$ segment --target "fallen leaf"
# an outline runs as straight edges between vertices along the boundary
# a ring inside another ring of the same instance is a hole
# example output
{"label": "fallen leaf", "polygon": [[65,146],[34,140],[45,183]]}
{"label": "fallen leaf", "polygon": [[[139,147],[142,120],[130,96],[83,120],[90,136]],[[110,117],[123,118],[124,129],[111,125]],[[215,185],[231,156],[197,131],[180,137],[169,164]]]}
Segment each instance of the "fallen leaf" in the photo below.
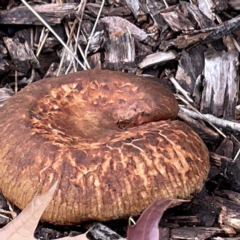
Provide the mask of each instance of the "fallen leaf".
{"label": "fallen leaf", "polygon": [[35,239],[33,235],[39,221],[39,220],[45,209],[52,199],[56,188],[58,183],[56,181],[55,183],[49,190],[49,191],[39,196],[35,196],[32,200],[20,214],[7,225],[4,228],[0,229],[0,238],[3,240],[17,240],[22,239],[33,240]]}
{"label": "fallen leaf", "polygon": [[127,235],[127,239],[130,240],[157,240],[162,239],[162,237],[159,233],[159,229],[158,225],[161,218],[165,210],[172,206],[184,201],[185,200],[173,199],[160,199],[162,200],[157,200],[152,203],[142,214],[135,225],[133,226],[129,226]]}
{"label": "fallen leaf", "polygon": [[110,35],[122,35],[127,32],[131,33],[134,37],[140,41],[142,41],[148,37],[149,35],[139,28],[127,20],[124,19],[120,17],[105,17],[101,19],[100,22],[104,23],[107,27]]}
{"label": "fallen leaf", "polygon": [[[32,200],[20,214],[7,225],[1,229],[0,230],[0,239],[3,240],[36,240],[34,237],[34,232],[43,213],[46,208],[52,199],[55,191],[58,184],[58,182],[55,182],[53,186],[45,193],[39,196],[35,196]],[[87,233],[83,234],[82,234],[75,237],[68,237],[60,238],[57,240],[89,240],[86,236]]]}
{"label": "fallen leaf", "polygon": [[[0,240],[35,240],[34,236],[34,232],[43,213],[46,208],[52,199],[57,186],[59,182],[55,182],[53,186],[45,193],[39,196],[35,196],[32,200],[20,214],[7,225],[4,228],[0,229]],[[162,238],[159,232],[158,224],[165,210],[172,206],[184,201],[185,200],[171,199],[162,199],[153,202],[142,214],[135,226],[129,226],[127,236],[128,234],[128,239],[122,238],[119,239],[126,240],[136,240],[134,239],[143,240],[158,240]],[[88,240],[86,233],[73,237],[67,237],[55,239],[56,240]]]}

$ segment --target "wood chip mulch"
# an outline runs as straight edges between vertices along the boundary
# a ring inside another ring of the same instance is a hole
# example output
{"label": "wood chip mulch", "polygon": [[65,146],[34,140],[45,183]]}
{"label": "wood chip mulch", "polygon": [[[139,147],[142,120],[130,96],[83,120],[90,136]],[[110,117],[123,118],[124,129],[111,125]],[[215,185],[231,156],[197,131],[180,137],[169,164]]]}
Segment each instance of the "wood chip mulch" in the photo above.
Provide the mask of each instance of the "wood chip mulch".
{"label": "wood chip mulch", "polygon": [[[240,141],[239,63],[240,39],[240,0],[194,0],[190,1],[164,0],[132,1],[106,0],[74,1],[68,0],[63,3],[40,0],[33,0],[28,3],[51,27],[57,33],[59,40],[20,0],[0,0],[0,106],[16,92],[25,86],[43,78],[91,68],[108,69],[141,75],[164,84],[174,93],[179,102],[180,108],[178,118],[190,125],[200,136],[209,148],[212,166],[204,189],[190,202],[168,210],[160,224],[161,229],[165,235],[165,239],[200,239],[231,240],[240,239]],[[34,236],[40,239],[49,239],[66,236],[71,236],[84,231],[95,223],[86,223],[72,227],[59,227],[40,223]],[[118,239],[120,235],[126,237],[127,220],[117,220],[103,225],[97,224],[89,239]],[[1,227],[7,223],[11,217],[11,212],[0,218]],[[0,198],[0,209],[9,209],[6,200]],[[73,53],[77,53],[78,60],[61,44],[61,39]]]}

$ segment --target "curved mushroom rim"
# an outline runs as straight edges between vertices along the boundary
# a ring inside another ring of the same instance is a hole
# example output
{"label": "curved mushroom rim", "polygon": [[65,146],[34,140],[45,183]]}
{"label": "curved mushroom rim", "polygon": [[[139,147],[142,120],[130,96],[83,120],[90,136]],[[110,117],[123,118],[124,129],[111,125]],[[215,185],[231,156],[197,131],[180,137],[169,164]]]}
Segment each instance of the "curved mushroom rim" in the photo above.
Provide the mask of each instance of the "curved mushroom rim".
{"label": "curved mushroom rim", "polygon": [[110,71],[96,70],[90,70],[77,73],[42,80],[31,84],[12,97],[2,108],[0,114],[0,144],[2,148],[0,152],[0,188],[5,196],[22,210],[28,204],[36,193],[46,192],[56,180],[59,180],[59,186],[53,199],[42,216],[42,220],[57,224],[76,224],[83,221],[92,220],[105,221],[125,217],[138,215],[154,200],[162,198],[190,198],[192,193],[200,191],[207,177],[209,169],[209,158],[208,151],[205,145],[196,133],[184,123],[165,119],[175,119],[178,111],[178,105],[173,95],[159,84],[144,79],[140,77]]}

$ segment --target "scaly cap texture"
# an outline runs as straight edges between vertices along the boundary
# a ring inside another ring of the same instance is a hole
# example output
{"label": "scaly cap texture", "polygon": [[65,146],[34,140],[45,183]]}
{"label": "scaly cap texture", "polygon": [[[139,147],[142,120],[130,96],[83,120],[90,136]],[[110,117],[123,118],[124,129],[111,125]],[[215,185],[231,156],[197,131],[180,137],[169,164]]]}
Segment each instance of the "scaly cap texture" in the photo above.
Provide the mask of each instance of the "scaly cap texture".
{"label": "scaly cap texture", "polygon": [[57,224],[76,224],[82,221],[91,220],[98,220],[102,221],[137,215],[155,200],[168,197],[177,198],[190,198],[192,193],[200,191],[206,179],[209,168],[209,158],[208,151],[205,145],[196,133],[184,123],[170,120],[175,118],[178,112],[178,105],[174,97],[169,91],[159,84],[139,77],[117,72],[98,70],[91,70],[42,80],[31,84],[16,94],[1,108],[0,115],[0,170],[0,188],[5,196],[22,210],[27,205],[36,193],[46,192],[55,181],[60,181],[54,197],[43,215],[42,220]]}

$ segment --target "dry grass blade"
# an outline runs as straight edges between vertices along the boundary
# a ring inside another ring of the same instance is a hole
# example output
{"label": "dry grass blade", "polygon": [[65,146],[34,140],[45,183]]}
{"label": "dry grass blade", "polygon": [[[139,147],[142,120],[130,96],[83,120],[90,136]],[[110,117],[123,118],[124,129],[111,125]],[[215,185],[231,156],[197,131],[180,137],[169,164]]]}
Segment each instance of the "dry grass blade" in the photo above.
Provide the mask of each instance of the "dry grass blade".
{"label": "dry grass blade", "polygon": [[93,28],[89,37],[89,38],[85,51],[85,57],[87,56],[88,50],[90,45],[91,39],[92,38],[96,28],[98,22],[102,11],[103,7],[105,3],[105,0],[103,0],[101,4],[100,9],[95,22]]}
{"label": "dry grass blade", "polygon": [[62,40],[56,33],[48,23],[33,9],[25,0],[21,0],[24,5],[41,21],[48,30],[49,28],[49,30],[65,48],[75,59],[81,67],[85,70],[86,70],[86,67],[81,63],[77,57],[70,49]]}

